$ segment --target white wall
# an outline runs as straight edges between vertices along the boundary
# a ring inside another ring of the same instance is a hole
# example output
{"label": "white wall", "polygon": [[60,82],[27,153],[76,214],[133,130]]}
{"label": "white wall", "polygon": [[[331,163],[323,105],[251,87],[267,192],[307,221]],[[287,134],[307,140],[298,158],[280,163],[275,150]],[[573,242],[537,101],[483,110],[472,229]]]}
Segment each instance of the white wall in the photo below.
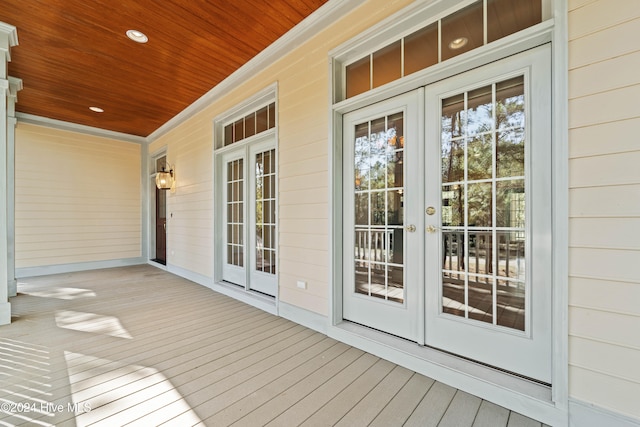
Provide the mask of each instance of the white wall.
{"label": "white wall", "polygon": [[16,270],[30,268],[141,257],[141,197],[140,193],[141,147],[137,144],[22,123],[18,123],[16,131]]}
{"label": "white wall", "polygon": [[572,398],[629,416],[640,418],[640,257],[640,146],[637,135],[640,128],[640,65],[640,3],[636,0],[569,0],[569,40],[570,204],[570,303],[569,311],[570,393]]}

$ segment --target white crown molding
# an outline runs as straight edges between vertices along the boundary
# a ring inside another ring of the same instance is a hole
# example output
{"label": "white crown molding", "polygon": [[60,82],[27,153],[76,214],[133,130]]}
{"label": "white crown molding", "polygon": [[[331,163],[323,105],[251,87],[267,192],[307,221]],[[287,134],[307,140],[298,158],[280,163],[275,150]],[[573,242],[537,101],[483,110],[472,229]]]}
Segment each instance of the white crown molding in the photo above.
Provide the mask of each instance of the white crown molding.
{"label": "white crown molding", "polygon": [[18,45],[18,42],[17,29],[15,26],[2,22],[0,22],[0,33],[4,33],[8,35],[9,46],[7,47],[12,47]]}
{"label": "white crown molding", "polygon": [[318,33],[322,29],[341,18],[365,2],[365,0],[330,0],[269,46],[185,109],[148,136],[147,141],[151,143],[160,137],[209,106],[216,98],[220,97],[250,77],[254,75]]}
{"label": "white crown molding", "polygon": [[29,114],[21,113],[17,112],[16,117],[19,123],[24,123],[47,127],[62,130],[80,133],[128,142],[141,144],[145,144],[147,139],[143,137],[129,134],[112,131],[74,123],[57,120]]}
{"label": "white crown molding", "polygon": [[[0,34],[5,35],[8,46],[0,46],[0,51],[5,51],[6,61],[11,62],[10,48],[18,45],[18,41],[17,30],[15,26],[2,22],[0,22]],[[4,37],[3,40],[4,43]]]}
{"label": "white crown molding", "polygon": [[17,93],[24,88],[22,79],[9,76],[8,78],[9,84],[9,96],[16,97],[17,97]]}

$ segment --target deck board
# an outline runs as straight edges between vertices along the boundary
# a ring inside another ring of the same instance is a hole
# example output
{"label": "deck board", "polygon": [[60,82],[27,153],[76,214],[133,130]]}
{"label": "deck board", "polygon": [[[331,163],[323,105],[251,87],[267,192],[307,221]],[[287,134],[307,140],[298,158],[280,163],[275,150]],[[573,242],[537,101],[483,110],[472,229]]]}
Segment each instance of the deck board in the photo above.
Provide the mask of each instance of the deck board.
{"label": "deck board", "polygon": [[473,424],[473,427],[492,427],[496,425],[506,425],[509,417],[509,411],[506,409],[484,400],[481,404]]}
{"label": "deck board", "polygon": [[308,427],[322,425],[335,425],[360,402],[364,397],[369,395],[390,372],[394,369],[395,365],[387,360],[379,359],[375,364],[365,371],[357,378],[340,392],[335,395],[328,403],[301,424]]}
{"label": "deck board", "polygon": [[441,427],[450,427],[471,426],[475,419],[482,400],[470,394],[458,390],[455,395],[438,426]]}
{"label": "deck board", "polygon": [[371,427],[382,427],[403,425],[408,419],[434,383],[434,380],[419,374],[414,373],[402,389],[394,396],[371,423]]}
{"label": "deck board", "polygon": [[[29,404],[28,411],[14,412],[0,411],[0,425],[61,426],[165,425],[170,426],[293,426],[297,425],[446,426],[541,427],[540,423],[445,385],[279,317],[267,313],[156,268],[146,265],[45,276],[20,280],[17,297],[11,299],[14,323],[0,327],[0,403]],[[91,411],[68,405],[89,403]]]}
{"label": "deck board", "polygon": [[438,426],[443,416],[447,410],[457,390],[442,383],[436,382],[429,390],[418,406],[413,412],[405,424],[408,427],[433,427]]}
{"label": "deck board", "polygon": [[405,385],[412,376],[413,372],[405,368],[398,366],[394,366],[392,370],[367,394],[355,405],[351,408],[347,414],[336,423],[337,426],[344,426],[344,427],[361,425],[365,426],[370,425],[375,418],[379,415],[382,410]]}

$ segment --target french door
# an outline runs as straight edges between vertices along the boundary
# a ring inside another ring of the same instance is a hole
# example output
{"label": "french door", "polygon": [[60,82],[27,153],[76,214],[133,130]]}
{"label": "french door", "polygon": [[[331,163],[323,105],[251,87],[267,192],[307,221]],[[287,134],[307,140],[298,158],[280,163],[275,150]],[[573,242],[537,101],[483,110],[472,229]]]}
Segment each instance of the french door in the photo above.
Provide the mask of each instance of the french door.
{"label": "french door", "polygon": [[276,205],[276,166],[275,149],[272,142],[268,140],[230,150],[222,155],[221,181],[223,182],[222,194],[223,208],[223,246],[222,279],[227,282],[272,296],[276,295],[277,286],[276,275]]}
{"label": "french door", "polygon": [[406,221],[419,217],[419,205],[407,201],[421,199],[421,185],[410,175],[419,170],[420,145],[418,141],[420,90],[345,115],[344,120],[344,216],[344,255],[343,318],[405,338],[420,341],[419,305],[421,288],[415,282],[422,275],[419,256],[420,234],[416,226]]}
{"label": "french door", "polygon": [[548,46],[540,48],[476,69],[344,116],[344,253],[343,318],[436,348],[545,382],[551,381],[551,279],[550,58]]}

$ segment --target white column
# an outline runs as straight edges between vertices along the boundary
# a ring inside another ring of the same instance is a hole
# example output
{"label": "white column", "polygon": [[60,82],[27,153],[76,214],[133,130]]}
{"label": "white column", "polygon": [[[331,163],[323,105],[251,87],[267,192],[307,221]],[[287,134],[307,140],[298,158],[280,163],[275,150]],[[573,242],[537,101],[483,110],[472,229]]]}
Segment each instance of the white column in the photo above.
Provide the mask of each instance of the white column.
{"label": "white column", "polygon": [[11,307],[9,302],[8,283],[8,250],[7,252],[8,232],[7,213],[8,207],[7,198],[8,192],[7,173],[7,153],[8,123],[8,111],[9,81],[7,73],[7,65],[10,60],[10,48],[17,45],[17,35],[16,28],[10,25],[4,23],[0,23],[0,171],[5,171],[0,174],[0,325],[11,323]]}
{"label": "white column", "polygon": [[7,107],[8,112],[7,127],[7,231],[7,260],[8,298],[13,297],[17,295],[17,281],[15,275],[15,259],[16,255],[15,250],[15,131],[17,120],[15,113],[15,105],[17,102],[17,94],[23,87],[22,80],[17,78],[9,77],[9,93]]}

